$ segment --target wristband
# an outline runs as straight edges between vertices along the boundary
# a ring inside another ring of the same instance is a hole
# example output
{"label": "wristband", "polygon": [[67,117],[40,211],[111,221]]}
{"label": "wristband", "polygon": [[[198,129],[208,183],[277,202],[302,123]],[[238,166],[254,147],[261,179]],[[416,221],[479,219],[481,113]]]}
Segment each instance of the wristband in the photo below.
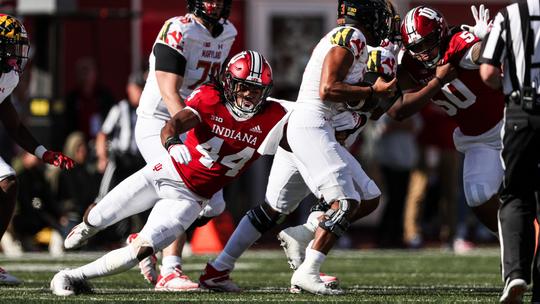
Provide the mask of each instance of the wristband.
{"label": "wristband", "polygon": [[43,159],[43,156],[46,151],[47,153],[47,149],[42,145],[37,146],[34,152],[34,155],[40,159]]}
{"label": "wristband", "polygon": [[167,138],[164,144],[165,150],[166,148],[167,152],[172,145],[181,144],[183,143],[177,135],[174,135]]}

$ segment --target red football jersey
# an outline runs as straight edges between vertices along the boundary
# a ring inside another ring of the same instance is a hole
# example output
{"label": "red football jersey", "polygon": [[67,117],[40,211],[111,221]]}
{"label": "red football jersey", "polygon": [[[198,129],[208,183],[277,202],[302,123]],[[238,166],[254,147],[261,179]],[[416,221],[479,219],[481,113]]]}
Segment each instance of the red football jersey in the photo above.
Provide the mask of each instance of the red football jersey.
{"label": "red football jersey", "polygon": [[[442,58],[444,63],[449,62],[453,64],[456,68],[458,73],[458,77],[443,87],[439,93],[433,97],[432,101],[446,111],[456,122],[463,134],[470,136],[480,135],[495,126],[503,118],[504,104],[504,96],[501,92],[492,89],[485,85],[480,77],[478,69],[466,69],[460,66],[460,62],[466,53],[479,39],[472,34],[466,31],[461,31],[454,34],[450,39],[447,49]],[[401,64],[408,72],[423,85],[427,84],[435,75],[435,69],[426,69],[423,64],[412,57],[408,51],[404,53]]]}
{"label": "red football jersey", "polygon": [[196,89],[185,101],[186,105],[196,111],[200,117],[201,121],[196,127],[187,132],[185,143],[193,159],[187,165],[179,164],[173,160],[174,166],[189,189],[199,195],[209,198],[216,192],[221,189],[235,178],[260,156],[256,151],[270,131],[286,114],[286,110],[278,103],[269,101],[259,112],[249,119],[244,121],[237,121],[225,106],[222,95],[213,84],[205,84]]}

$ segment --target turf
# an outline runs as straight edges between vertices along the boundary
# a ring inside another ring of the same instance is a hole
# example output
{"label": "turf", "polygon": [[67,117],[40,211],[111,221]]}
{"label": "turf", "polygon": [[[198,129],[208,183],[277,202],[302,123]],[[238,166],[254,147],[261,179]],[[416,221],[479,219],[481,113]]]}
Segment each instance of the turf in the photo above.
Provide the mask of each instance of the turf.
{"label": "turf", "polygon": [[[174,293],[154,292],[142,278],[137,269],[113,276],[92,280],[94,293],[65,298],[57,297],[51,294],[48,288],[50,280],[56,271],[63,268],[81,265],[98,257],[101,253],[72,253],[60,258],[52,258],[44,254],[29,254],[17,259],[0,258],[0,265],[25,282],[17,287],[0,287],[0,303],[208,303],[212,302],[225,303],[234,302],[313,303],[318,302],[343,303],[497,303],[502,287],[499,272],[499,253],[496,248],[475,250],[472,254],[459,256],[447,251],[435,250],[405,251],[388,250],[384,251],[378,250],[334,251],[328,258],[322,270],[339,277],[346,294],[341,296],[318,296],[307,294],[289,294],[288,288],[291,272],[281,251],[249,251],[240,261],[231,277],[244,289],[243,293],[236,294],[216,293],[207,291],[184,293]],[[206,262],[212,256],[193,256],[185,259],[184,271],[193,279],[197,279]],[[526,293],[525,301],[530,299],[530,294]]]}

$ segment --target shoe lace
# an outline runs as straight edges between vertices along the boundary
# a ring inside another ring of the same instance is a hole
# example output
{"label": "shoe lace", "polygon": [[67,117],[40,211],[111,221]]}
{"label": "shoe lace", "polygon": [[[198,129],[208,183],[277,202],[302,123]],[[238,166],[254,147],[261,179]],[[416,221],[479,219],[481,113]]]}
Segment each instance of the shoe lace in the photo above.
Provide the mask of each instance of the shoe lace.
{"label": "shoe lace", "polygon": [[182,268],[176,267],[174,270],[175,274],[176,272],[177,277],[178,277],[185,280],[189,280],[189,277],[185,274],[183,272],[181,269]]}

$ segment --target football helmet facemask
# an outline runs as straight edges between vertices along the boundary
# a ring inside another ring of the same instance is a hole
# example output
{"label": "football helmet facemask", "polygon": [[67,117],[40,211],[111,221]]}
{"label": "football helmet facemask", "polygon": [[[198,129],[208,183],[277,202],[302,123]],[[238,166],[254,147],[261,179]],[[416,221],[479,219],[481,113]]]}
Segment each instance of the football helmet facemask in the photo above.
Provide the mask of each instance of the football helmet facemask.
{"label": "football helmet facemask", "polygon": [[224,95],[229,108],[232,110],[234,114],[241,118],[250,118],[260,110],[265,103],[273,84],[271,67],[264,57],[260,53],[253,51],[244,51],[231,58],[223,75],[222,79],[222,83],[224,90]]}
{"label": "football helmet facemask", "polygon": [[4,14],[0,14],[0,71],[3,73],[7,73],[13,70],[19,73],[22,73],[28,60],[29,44],[27,33],[22,23],[12,16]]}
{"label": "football helmet facemask", "polygon": [[401,32],[403,44],[413,57],[421,62],[428,68],[433,68],[441,58],[443,53],[442,43],[448,35],[449,31],[447,23],[442,14],[436,10],[425,6],[419,6],[409,11],[405,17],[401,26]]}
{"label": "football helmet facemask", "polygon": [[377,44],[388,36],[390,29],[392,15],[386,0],[338,0],[338,12],[337,16],[338,24],[359,24],[367,30],[376,41]]}
{"label": "football helmet facemask", "polygon": [[187,0],[188,11],[192,13],[196,16],[211,24],[217,24],[221,19],[226,20],[229,16],[232,3],[232,0]]}

